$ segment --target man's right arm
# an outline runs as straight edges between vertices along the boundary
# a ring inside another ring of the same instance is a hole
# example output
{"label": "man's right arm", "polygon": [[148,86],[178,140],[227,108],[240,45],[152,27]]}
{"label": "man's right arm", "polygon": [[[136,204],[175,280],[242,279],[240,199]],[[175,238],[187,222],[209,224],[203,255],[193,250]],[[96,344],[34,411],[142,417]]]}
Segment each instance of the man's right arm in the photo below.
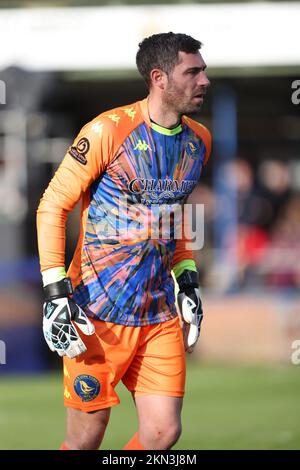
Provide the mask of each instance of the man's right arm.
{"label": "man's right arm", "polygon": [[46,283],[62,280],[65,267],[65,232],[67,215],[74,207],[91,184],[104,170],[110,160],[113,149],[113,136],[104,127],[100,121],[95,120],[83,127],[66,154],[63,160],[47,188],[40,202],[37,212],[37,226],[38,246],[41,270]]}
{"label": "man's right arm", "polygon": [[86,347],[73,323],[86,335],[94,334],[94,326],[81,308],[73,301],[71,296],[73,291],[70,279],[66,277],[65,264],[65,232],[67,215],[86,191],[94,180],[104,171],[113,153],[113,133],[103,132],[103,124],[94,120],[83,128],[68,151],[45,192],[39,205],[37,213],[37,227],[40,262],[43,280],[45,299],[43,307],[43,331],[45,339],[50,349],[57,352],[61,356],[75,357],[86,351]]}

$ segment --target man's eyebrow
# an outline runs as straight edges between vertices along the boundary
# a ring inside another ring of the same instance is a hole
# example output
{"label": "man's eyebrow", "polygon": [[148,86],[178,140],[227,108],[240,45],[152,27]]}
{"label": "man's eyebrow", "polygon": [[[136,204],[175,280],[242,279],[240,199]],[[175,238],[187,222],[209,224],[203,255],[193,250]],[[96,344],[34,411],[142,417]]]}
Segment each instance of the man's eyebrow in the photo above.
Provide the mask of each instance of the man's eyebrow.
{"label": "man's eyebrow", "polygon": [[204,66],[200,67],[191,67],[187,69],[186,68],[186,72],[195,71],[204,71],[207,67],[206,63]]}

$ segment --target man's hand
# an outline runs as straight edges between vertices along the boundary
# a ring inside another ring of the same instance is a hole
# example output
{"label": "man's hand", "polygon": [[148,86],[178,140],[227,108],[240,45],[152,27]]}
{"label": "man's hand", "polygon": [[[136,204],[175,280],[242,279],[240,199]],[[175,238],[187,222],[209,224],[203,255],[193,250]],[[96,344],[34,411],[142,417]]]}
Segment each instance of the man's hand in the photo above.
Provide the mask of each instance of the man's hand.
{"label": "man's hand", "polygon": [[198,279],[198,275],[196,272],[189,270],[184,270],[184,272],[179,276],[177,280],[179,287],[179,292],[177,298],[180,312],[183,322],[182,326],[185,346],[186,350],[191,353],[198,340],[200,334],[201,324],[203,316],[202,305],[200,297],[200,293]]}
{"label": "man's hand", "polygon": [[61,356],[67,355],[69,358],[73,358],[86,351],[86,347],[72,322],[72,320],[85,335],[92,335],[95,330],[94,326],[81,308],[68,297],[72,292],[72,286],[69,278],[65,278],[60,281],[48,285],[44,288],[45,296],[45,301],[43,307],[43,331],[45,339],[50,349],[57,352]]}

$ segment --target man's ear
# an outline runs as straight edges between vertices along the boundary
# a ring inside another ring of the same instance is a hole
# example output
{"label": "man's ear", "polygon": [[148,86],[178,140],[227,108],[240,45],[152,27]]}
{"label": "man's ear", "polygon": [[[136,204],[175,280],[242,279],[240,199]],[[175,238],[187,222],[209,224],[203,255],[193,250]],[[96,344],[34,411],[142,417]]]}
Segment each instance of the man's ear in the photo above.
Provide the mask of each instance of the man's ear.
{"label": "man's ear", "polygon": [[156,88],[159,88],[160,90],[164,90],[166,86],[167,82],[167,74],[160,69],[153,69],[152,71],[151,69],[150,75],[151,85]]}

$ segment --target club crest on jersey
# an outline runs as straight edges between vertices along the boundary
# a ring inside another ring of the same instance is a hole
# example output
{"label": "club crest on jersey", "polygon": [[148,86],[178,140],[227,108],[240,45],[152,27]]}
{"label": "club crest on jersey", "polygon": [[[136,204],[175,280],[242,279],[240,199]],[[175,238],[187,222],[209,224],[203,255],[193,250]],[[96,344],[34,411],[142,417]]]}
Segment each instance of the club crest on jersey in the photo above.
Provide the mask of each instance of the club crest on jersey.
{"label": "club crest on jersey", "polygon": [[197,142],[189,141],[186,146],[186,152],[188,156],[194,159],[196,159],[199,157],[200,153],[200,147],[198,143]]}
{"label": "club crest on jersey", "polygon": [[80,163],[84,165],[88,164],[87,163],[87,160],[86,155],[90,148],[90,144],[87,138],[81,138],[78,142],[76,146],[72,146],[69,151],[68,153],[76,160]]}
{"label": "club crest on jersey", "polygon": [[94,377],[90,375],[82,374],[75,378],[74,385],[74,389],[76,393],[81,399],[84,403],[92,400],[96,398],[99,394],[100,390],[100,384],[98,380]]}

